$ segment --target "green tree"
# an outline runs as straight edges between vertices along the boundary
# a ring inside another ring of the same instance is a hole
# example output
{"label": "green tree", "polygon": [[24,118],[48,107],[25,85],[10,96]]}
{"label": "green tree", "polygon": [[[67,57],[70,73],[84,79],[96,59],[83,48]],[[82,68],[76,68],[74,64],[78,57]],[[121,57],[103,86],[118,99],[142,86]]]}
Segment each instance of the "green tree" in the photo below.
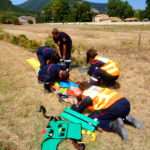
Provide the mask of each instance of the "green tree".
{"label": "green tree", "polygon": [[73,9],[72,7],[71,12],[72,16],[74,16],[76,21],[84,22],[91,21],[92,20],[92,16],[90,4],[87,2],[74,2]]}
{"label": "green tree", "polygon": [[55,22],[64,22],[65,18],[65,16],[69,14],[69,3],[65,0],[53,0],[52,2],[47,4],[44,8],[43,11],[44,9],[45,16],[46,14],[49,19],[54,21]]}
{"label": "green tree", "polygon": [[123,19],[130,17],[133,17],[134,13],[134,11],[132,7],[127,1],[125,2],[121,0],[109,0],[108,3],[108,10],[107,14],[111,16],[115,16],[119,17]]}
{"label": "green tree", "polygon": [[150,0],[146,0],[147,7],[146,8],[146,18],[150,19]]}
{"label": "green tree", "polygon": [[19,24],[18,18],[15,14],[11,12],[12,13],[5,13],[7,12],[3,13],[4,14],[0,15],[0,23],[7,24]]}
{"label": "green tree", "polygon": [[53,0],[52,2],[46,5],[45,6],[43,9],[43,13],[47,20],[57,22],[76,22],[78,21],[83,22],[88,21],[92,21],[92,16],[90,4],[88,2],[84,2],[72,1],[67,2],[66,0]]}

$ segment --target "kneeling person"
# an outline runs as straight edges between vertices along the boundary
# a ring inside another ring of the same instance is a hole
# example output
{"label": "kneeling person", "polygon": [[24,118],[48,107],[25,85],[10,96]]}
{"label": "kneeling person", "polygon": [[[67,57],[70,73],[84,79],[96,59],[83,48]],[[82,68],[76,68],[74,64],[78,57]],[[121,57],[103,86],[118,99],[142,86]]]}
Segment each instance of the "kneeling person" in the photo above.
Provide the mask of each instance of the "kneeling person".
{"label": "kneeling person", "polygon": [[118,68],[114,62],[105,57],[99,57],[96,51],[94,50],[89,50],[87,53],[87,63],[91,62],[90,63],[91,65],[88,71],[88,73],[91,77],[91,84],[94,85],[99,85],[103,83],[103,82],[107,84],[113,84],[118,78],[120,74],[119,68]]}
{"label": "kneeling person", "polygon": [[61,81],[65,81],[69,79],[69,72],[64,71],[66,70],[66,67],[65,67],[61,65],[53,64],[49,64],[41,68],[41,70],[39,70],[38,77],[39,80],[43,82],[44,82],[44,86],[45,92],[49,93],[50,91],[51,93],[50,85],[52,85],[55,83],[53,82],[59,81],[57,82]]}
{"label": "kneeling person", "polygon": [[42,67],[48,64],[48,61],[52,61],[50,62],[56,64],[59,62],[60,58],[57,52],[54,50],[46,46],[42,46],[44,47],[40,47],[36,53],[39,61],[40,61],[40,63],[41,67]]}
{"label": "kneeling person", "polygon": [[76,105],[72,103],[72,100],[69,102],[73,104],[71,108],[76,111],[80,113],[81,113],[86,109],[88,109],[93,112],[88,116],[90,117],[99,121],[100,121],[99,126],[99,128],[103,129],[105,131],[112,131],[116,132],[121,136],[123,140],[127,140],[128,138],[128,134],[126,130],[124,128],[124,122],[126,122],[130,123],[135,126],[135,127],[140,129],[143,128],[142,123],[129,115],[130,109],[130,104],[128,100],[124,97],[115,91],[111,90],[107,88],[103,88],[96,86],[91,86],[87,84],[81,84],[80,87],[83,91],[83,93],[79,91],[76,92],[77,96],[78,94],[78,99],[80,99],[80,103],[79,106]]}

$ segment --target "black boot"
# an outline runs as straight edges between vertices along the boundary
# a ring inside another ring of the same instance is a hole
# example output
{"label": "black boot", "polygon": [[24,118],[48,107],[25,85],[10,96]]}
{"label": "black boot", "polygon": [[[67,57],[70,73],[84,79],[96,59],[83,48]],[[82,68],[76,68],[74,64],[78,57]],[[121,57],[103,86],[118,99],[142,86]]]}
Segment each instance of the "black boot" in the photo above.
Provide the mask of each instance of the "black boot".
{"label": "black boot", "polygon": [[45,82],[44,87],[44,92],[47,93],[52,93],[52,91],[50,87],[50,84],[46,84]]}
{"label": "black boot", "polygon": [[124,120],[124,122],[135,127],[135,128],[142,129],[144,128],[143,123],[130,115],[126,116],[126,118]]}
{"label": "black boot", "polygon": [[124,123],[122,119],[120,118],[119,118],[114,121],[112,121],[110,125],[111,125],[111,129],[114,133],[115,132],[121,136],[122,140],[127,141],[128,139],[128,133],[126,129],[125,131],[124,124]]}

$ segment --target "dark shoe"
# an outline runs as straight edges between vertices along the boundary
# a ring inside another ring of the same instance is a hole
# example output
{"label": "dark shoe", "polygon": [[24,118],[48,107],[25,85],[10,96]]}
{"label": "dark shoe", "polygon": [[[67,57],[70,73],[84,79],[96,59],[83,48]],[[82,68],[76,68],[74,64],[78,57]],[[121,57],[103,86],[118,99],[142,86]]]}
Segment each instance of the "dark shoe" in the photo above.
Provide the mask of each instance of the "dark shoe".
{"label": "dark shoe", "polygon": [[52,91],[49,84],[44,84],[44,92],[47,93],[52,93]]}
{"label": "dark shoe", "polygon": [[128,115],[127,117],[126,115],[125,122],[125,123],[129,124],[137,128],[138,129],[143,129],[144,128],[143,123],[130,115]]}
{"label": "dark shoe", "polygon": [[118,118],[118,119],[112,122],[111,123],[111,128],[113,132],[115,132],[121,136],[122,140],[127,141],[128,139],[128,133],[126,129],[125,131],[124,124],[124,123],[122,119],[120,118]]}
{"label": "dark shoe", "polygon": [[44,93],[52,93],[52,90],[50,90],[44,89]]}
{"label": "dark shoe", "polygon": [[36,81],[40,84],[44,83],[42,81],[38,80]]}
{"label": "dark shoe", "polygon": [[72,143],[77,150],[85,150],[86,147],[85,144],[83,144],[77,143],[82,141],[72,140]]}

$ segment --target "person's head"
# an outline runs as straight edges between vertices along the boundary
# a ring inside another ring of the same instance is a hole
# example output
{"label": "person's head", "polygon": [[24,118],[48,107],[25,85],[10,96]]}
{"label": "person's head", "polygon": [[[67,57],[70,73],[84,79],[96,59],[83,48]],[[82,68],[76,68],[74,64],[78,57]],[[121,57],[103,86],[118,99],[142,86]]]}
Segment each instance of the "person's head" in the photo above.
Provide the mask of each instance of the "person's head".
{"label": "person's head", "polygon": [[94,57],[98,55],[96,51],[97,50],[95,50],[92,48],[88,50],[87,53],[87,63],[89,63],[92,59],[96,58]]}
{"label": "person's head", "polygon": [[91,85],[89,85],[91,84],[85,81],[84,81],[80,83],[79,88],[73,88],[72,91],[76,98],[77,97],[81,97],[82,94],[84,90],[88,89]]}
{"label": "person's head", "polygon": [[55,53],[51,55],[51,59],[52,63],[56,64],[60,62],[60,55],[59,57],[58,53]]}
{"label": "person's head", "polygon": [[80,83],[79,88],[83,91],[89,88],[91,85],[89,82],[85,81],[84,81]]}
{"label": "person's head", "polygon": [[59,36],[59,30],[56,28],[55,28],[52,30],[52,34],[54,38],[58,38]]}
{"label": "person's head", "polygon": [[62,81],[67,81],[69,78],[69,72],[67,71],[60,70],[59,73],[59,79]]}

